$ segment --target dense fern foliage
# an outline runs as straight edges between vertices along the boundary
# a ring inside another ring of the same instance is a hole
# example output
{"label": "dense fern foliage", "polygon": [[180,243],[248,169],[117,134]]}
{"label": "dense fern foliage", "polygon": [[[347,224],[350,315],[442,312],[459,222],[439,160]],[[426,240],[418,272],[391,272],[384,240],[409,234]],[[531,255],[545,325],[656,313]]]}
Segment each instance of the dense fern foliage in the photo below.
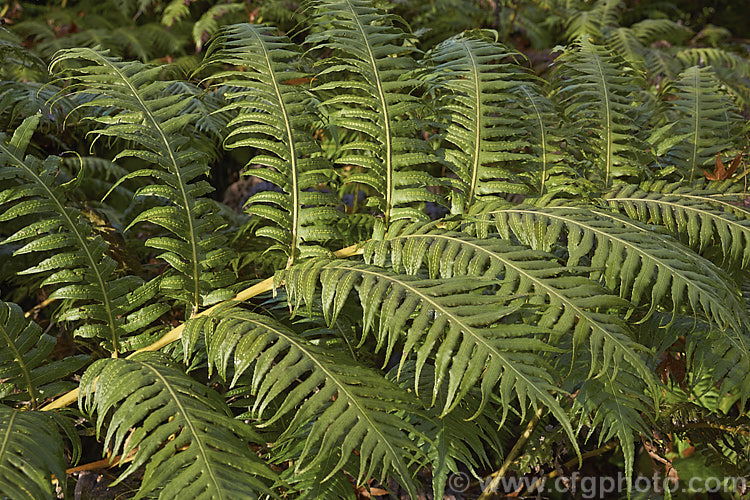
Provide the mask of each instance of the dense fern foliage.
{"label": "dense fern foliage", "polygon": [[[534,478],[565,477],[585,465],[603,475],[621,473],[628,479],[620,495],[681,498],[657,483],[647,491],[632,486],[637,474],[679,480],[750,475],[750,209],[745,162],[750,64],[715,26],[695,35],[681,22],[668,20],[671,9],[616,0],[499,2],[491,8],[471,2],[451,24],[442,12],[453,3],[436,0],[433,12],[408,1],[391,7],[372,0],[306,0],[302,5],[233,3],[121,1],[116,9],[80,2],[87,14],[73,30],[72,9],[19,3],[3,8],[11,29],[0,28],[0,255],[0,498],[79,498],[89,472],[112,467],[108,491],[138,498],[357,498],[391,494],[395,498],[443,498],[447,493],[486,498],[504,493],[506,477],[527,475],[530,481],[513,495],[535,493]],[[560,42],[541,66],[533,52],[511,44],[520,35],[537,50]],[[747,490],[737,482],[724,492],[739,499]]]}

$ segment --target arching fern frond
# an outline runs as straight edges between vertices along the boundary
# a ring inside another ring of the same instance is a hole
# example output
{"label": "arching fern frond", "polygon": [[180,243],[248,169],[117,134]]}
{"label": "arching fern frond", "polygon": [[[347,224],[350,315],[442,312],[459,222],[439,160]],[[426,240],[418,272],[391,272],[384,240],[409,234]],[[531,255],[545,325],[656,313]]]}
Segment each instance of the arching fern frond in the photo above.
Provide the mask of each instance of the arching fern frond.
{"label": "arching fern frond", "polygon": [[310,95],[293,82],[309,77],[297,69],[301,55],[300,50],[287,38],[278,34],[275,29],[260,25],[238,24],[221,30],[209,46],[205,65],[224,64],[245,69],[220,72],[212,76],[233,89],[225,94],[229,104],[222,109],[226,113],[237,113],[228,124],[229,132],[225,141],[226,148],[254,148],[261,152],[247,163],[266,167],[252,170],[252,174],[283,188],[283,193],[265,191],[254,194],[247,201],[247,212],[271,220],[275,225],[259,229],[258,234],[275,240],[278,248],[288,254],[288,266],[297,258],[329,253],[318,244],[336,238],[335,221],[341,213],[335,208],[339,201],[335,196],[315,189],[320,184],[329,182],[330,166],[312,135],[309,125],[314,118],[306,103]]}
{"label": "arching fern frond", "polygon": [[722,327],[741,329],[742,307],[739,298],[739,292],[725,273],[709,261],[698,256],[666,235],[660,235],[642,224],[609,212],[581,207],[566,206],[548,207],[517,206],[492,211],[497,231],[509,238],[511,232],[523,243],[537,249],[543,245],[550,249],[561,237],[567,241],[568,265],[588,264],[592,269],[591,275],[632,303],[634,307],[649,305],[648,316],[664,304],[676,314],[684,307],[711,320]]}
{"label": "arching fern frond", "polygon": [[607,194],[606,201],[609,205],[625,213],[629,218],[649,224],[663,225],[678,238],[683,238],[689,246],[710,257],[712,253],[719,251],[723,261],[740,263],[746,269],[750,264],[750,211],[735,201],[727,198],[724,191],[706,186],[690,186],[683,183],[647,182],[640,186],[634,185],[624,186]]}
{"label": "arching fern frond", "polygon": [[[413,397],[378,373],[329,348],[318,346],[271,318],[234,308],[188,322],[188,329],[205,331],[209,366],[216,367],[223,378],[232,367],[232,384],[236,383],[245,372],[250,370],[252,374],[250,385],[255,399],[251,411],[260,418],[264,427],[271,425],[292,412],[293,417],[280,441],[296,438],[305,441],[295,458],[295,474],[305,474],[320,466],[320,479],[327,480],[352,460],[359,461],[358,483],[377,474],[383,479],[388,475],[393,475],[414,495],[416,490],[408,468],[412,463],[422,461],[421,452],[407,435],[417,431],[397,414],[397,410],[411,412],[420,407]],[[271,418],[262,418],[267,408],[275,408]]]}
{"label": "arching fern frond", "polygon": [[4,240],[3,244],[23,244],[14,250],[14,255],[42,252],[46,258],[33,267],[23,270],[22,274],[42,274],[46,277],[40,284],[55,286],[50,298],[72,300],[76,306],[68,308],[58,317],[58,321],[85,321],[73,333],[87,337],[98,337],[105,340],[115,355],[120,351],[120,337],[154,321],[170,307],[163,304],[154,304],[143,307],[157,292],[157,281],[145,285],[139,277],[130,275],[121,276],[116,273],[117,263],[107,254],[108,246],[101,236],[96,234],[80,210],[66,200],[67,193],[84,179],[84,172],[81,168],[74,179],[62,185],[55,182],[61,159],[50,155],[44,162],[32,156],[25,156],[25,151],[39,120],[38,115],[25,120],[7,144],[0,136],[0,177],[17,179],[21,181],[0,193],[0,205],[10,205],[0,216],[0,221],[8,221],[18,217],[35,217],[36,219]]}
{"label": "arching fern frond", "polygon": [[101,93],[79,105],[85,109],[105,109],[107,114],[86,117],[98,126],[92,133],[98,136],[114,137],[130,141],[141,149],[124,149],[114,158],[135,157],[152,164],[154,168],[141,169],[123,178],[149,176],[160,183],[138,188],[135,196],[154,196],[165,200],[167,205],[143,210],[129,225],[145,222],[153,223],[172,234],[150,238],[145,244],[165,252],[159,255],[178,273],[161,280],[162,291],[191,304],[194,313],[203,306],[231,296],[229,292],[220,289],[231,282],[232,276],[225,266],[232,256],[232,251],[222,247],[225,238],[216,230],[224,224],[213,201],[203,196],[213,190],[206,180],[197,180],[208,172],[205,156],[186,146],[188,139],[182,129],[199,117],[195,114],[181,114],[182,110],[190,104],[191,97],[183,93],[164,94],[169,82],[157,80],[163,69],[136,62],[124,62],[92,48],[67,49],[57,54],[50,67],[56,69],[66,65],[77,66],[71,72],[74,91],[88,94]]}
{"label": "arching fern frond", "polygon": [[62,439],[51,416],[42,412],[17,410],[0,404],[0,490],[4,497],[16,500],[36,500],[57,498],[52,480],[52,475],[64,486],[66,479],[66,467]]}
{"label": "arching fern frond", "polygon": [[[351,291],[356,290],[363,309],[363,338],[374,328],[378,348],[386,347],[386,361],[395,347],[402,344],[401,367],[411,353],[416,354],[415,389],[422,369],[428,359],[435,358],[435,377],[432,390],[433,405],[443,384],[448,383],[442,415],[449,413],[472,387],[479,383],[482,399],[477,415],[495,394],[501,399],[504,421],[513,399],[517,398],[523,411],[529,402],[535,407],[542,404],[549,408],[572,438],[573,433],[564,411],[551,393],[555,391],[554,378],[541,353],[555,349],[541,340],[540,336],[546,332],[544,328],[518,323],[519,306],[510,306],[506,297],[481,291],[497,280],[484,281],[473,278],[453,278],[449,280],[433,280],[398,274],[388,270],[351,261],[313,261],[292,267],[284,276],[291,303],[297,306],[303,303],[311,305],[320,280],[323,312],[329,321],[334,321]],[[528,317],[535,313],[530,310],[523,313]]]}
{"label": "arching fern frond", "polygon": [[169,360],[163,356],[148,353],[135,355],[132,359],[101,359],[91,365],[81,379],[79,405],[89,416],[96,419],[97,438],[105,429],[105,449],[113,455],[134,453],[133,460],[117,481],[122,480],[144,465],[146,470],[137,496],[142,497],[155,492],[163,499],[184,496],[199,499],[257,498],[263,493],[270,493],[268,481],[275,479],[275,474],[267,467],[250,447],[250,443],[260,444],[262,440],[248,425],[235,419],[219,394],[168,364]]}
{"label": "arching fern frond", "polygon": [[[388,257],[393,268],[413,275],[426,265],[432,278],[456,278],[470,276],[486,279],[503,279],[496,293],[514,303],[531,303],[539,309],[540,317],[537,324],[556,333],[555,338],[559,339],[569,331],[573,331],[573,344],[591,343],[592,354],[589,376],[611,368],[614,377],[623,361],[646,381],[652,381],[651,371],[646,364],[643,349],[632,338],[632,332],[611,311],[626,308],[628,303],[611,294],[598,283],[580,274],[588,269],[561,266],[551,254],[514,244],[495,237],[484,239],[473,238],[461,233],[449,232],[416,222],[399,233],[396,225],[385,240],[367,242],[363,255],[367,262],[384,265]],[[606,307],[611,312],[602,312]]]}
{"label": "arching fern frond", "polygon": [[[491,403],[482,414],[477,415],[475,410],[479,407],[481,399],[478,395],[476,389],[464,396],[461,402],[448,415],[440,416],[447,390],[444,386],[439,393],[436,404],[432,404],[431,390],[434,379],[434,369],[432,365],[426,364],[422,369],[418,380],[419,398],[427,408],[418,414],[404,416],[426,437],[421,439],[422,446],[432,467],[432,482],[434,499],[443,497],[449,474],[459,472],[459,463],[466,465],[473,474],[478,477],[478,469],[482,466],[489,466],[495,456],[501,455],[502,429],[499,434],[497,421],[500,416]],[[415,361],[411,359],[404,364],[398,377],[397,367],[389,371],[388,378],[400,379],[399,385],[408,389],[415,378]]]}
{"label": "arching fern frond", "polygon": [[710,66],[722,83],[729,88],[741,105],[746,107],[750,102],[750,64],[746,58],[741,55],[714,47],[690,47],[677,52],[676,57],[683,67],[702,66]]}
{"label": "arching fern frond", "polygon": [[[632,477],[635,454],[635,443],[641,435],[648,436],[651,432],[646,416],[653,413],[652,404],[644,395],[646,387],[641,378],[630,373],[626,370],[620,370],[615,378],[609,373],[605,373],[600,377],[586,380],[577,390],[573,405],[573,413],[579,413],[589,427],[591,436],[594,429],[601,429],[598,439],[599,446],[613,438],[618,440],[625,460],[624,469],[629,488]],[[588,363],[584,363],[584,371],[589,369]],[[571,377],[573,381],[579,377]]]}
{"label": "arching fern frond", "polygon": [[417,83],[408,75],[417,67],[412,55],[419,51],[408,42],[408,35],[396,25],[401,22],[398,17],[376,8],[370,0],[310,0],[309,4],[319,31],[309,36],[306,42],[317,49],[329,49],[334,53],[317,77],[322,82],[313,89],[320,96],[334,90],[336,96],[325,98],[322,104],[328,111],[332,123],[341,128],[359,133],[360,138],[342,146],[343,155],[337,159],[337,164],[353,166],[362,171],[349,175],[345,181],[370,185],[382,198],[367,200],[376,204],[387,225],[397,219],[427,220],[427,215],[413,206],[415,202],[441,202],[441,198],[424,187],[442,183],[428,173],[426,167],[435,160],[431,145],[417,134],[417,115],[420,105],[418,98],[410,93]]}

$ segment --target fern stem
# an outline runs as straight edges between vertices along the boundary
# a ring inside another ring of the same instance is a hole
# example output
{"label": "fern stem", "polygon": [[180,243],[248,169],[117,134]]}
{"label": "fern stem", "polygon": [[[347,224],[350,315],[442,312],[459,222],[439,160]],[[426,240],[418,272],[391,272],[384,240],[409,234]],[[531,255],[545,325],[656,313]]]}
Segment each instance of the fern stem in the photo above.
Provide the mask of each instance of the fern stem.
{"label": "fern stem", "polygon": [[[211,307],[195,314],[192,318],[208,315],[220,307],[231,302],[243,302],[249,299],[272,289],[274,285],[274,278],[270,277],[238,293],[234,298],[218,303]],[[179,339],[186,323],[182,323],[168,332],[155,342],[132,353],[128,358],[142,352],[155,351]],[[62,408],[68,406],[78,399],[79,389],[77,388],[59,397],[43,407],[39,410],[46,411]],[[362,253],[362,244],[355,244],[337,251],[333,254],[339,258],[345,258]]]}
{"label": "fern stem", "polygon": [[479,500],[488,500],[493,496],[499,485],[501,480],[505,475],[512,462],[518,457],[541,418],[546,408],[540,405],[524,431],[508,454],[500,469],[491,474],[492,480],[484,489],[482,493],[479,497]]}
{"label": "fern stem", "polygon": [[28,319],[32,315],[45,307],[56,300],[58,300],[54,298],[48,298],[37,304],[26,312],[24,313],[24,317]]}
{"label": "fern stem", "polygon": [[132,460],[135,456],[135,449],[129,456],[122,460],[122,455],[118,455],[114,457],[107,458],[75,467],[66,470],[66,474],[70,474],[93,470],[113,467]]}

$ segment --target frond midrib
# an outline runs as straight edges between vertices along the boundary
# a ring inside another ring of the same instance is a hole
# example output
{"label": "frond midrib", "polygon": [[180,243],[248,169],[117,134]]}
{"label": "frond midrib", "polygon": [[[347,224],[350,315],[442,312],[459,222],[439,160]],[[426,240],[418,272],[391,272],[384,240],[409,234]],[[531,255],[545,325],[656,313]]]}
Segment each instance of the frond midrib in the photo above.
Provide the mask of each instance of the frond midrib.
{"label": "frond midrib", "polygon": [[539,124],[541,140],[542,164],[540,186],[540,195],[545,195],[545,190],[548,164],[547,159],[547,147],[546,130],[541,112],[540,111],[535,100],[525,85],[521,85],[520,88],[526,95],[533,107],[535,116]]}
{"label": "frond midrib", "polygon": [[469,195],[465,206],[471,207],[477,186],[480,163],[481,138],[482,122],[483,115],[480,88],[480,76],[476,60],[466,40],[462,40],[461,44],[469,58],[471,63],[471,70],[473,75],[474,83],[475,134],[474,141],[474,150],[471,181]]}
{"label": "frond midrib", "polygon": [[18,414],[18,411],[10,411],[11,414],[2,443],[0,447],[0,464],[5,464],[9,462],[4,458],[6,454],[8,445],[13,434],[13,428],[15,420]]}
{"label": "frond midrib", "polygon": [[691,164],[690,181],[692,182],[694,178],[695,170],[698,166],[696,163],[697,161],[698,150],[699,128],[700,106],[701,100],[700,77],[698,69],[695,67],[694,74],[694,84],[693,91],[694,96],[693,103],[694,101],[693,124],[693,140],[691,144]]}
{"label": "frond midrib", "polygon": [[593,58],[596,62],[596,66],[599,72],[599,76],[603,89],[605,116],[606,138],[606,148],[605,181],[605,186],[610,186],[610,179],[612,163],[612,154],[611,150],[612,146],[612,129],[613,125],[612,121],[610,105],[609,86],[602,67],[599,55],[592,48],[592,54]]}

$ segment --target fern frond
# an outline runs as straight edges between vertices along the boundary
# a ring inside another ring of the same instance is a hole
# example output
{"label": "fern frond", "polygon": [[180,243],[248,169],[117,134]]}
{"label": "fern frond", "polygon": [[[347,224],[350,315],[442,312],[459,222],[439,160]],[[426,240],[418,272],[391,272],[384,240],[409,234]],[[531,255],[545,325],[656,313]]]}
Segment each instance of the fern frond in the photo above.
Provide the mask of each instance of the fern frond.
{"label": "fern frond", "polygon": [[442,182],[429,174],[426,168],[436,160],[431,145],[418,135],[417,115],[420,107],[419,99],[411,93],[417,82],[410,74],[417,66],[412,56],[419,51],[408,43],[408,35],[396,25],[402,20],[375,7],[371,0],[310,0],[309,4],[320,32],[309,35],[307,43],[318,49],[330,49],[334,55],[316,77],[323,82],[313,88],[316,93],[323,95],[329,91],[335,91],[336,95],[325,99],[322,104],[328,111],[331,122],[342,129],[358,132],[360,138],[342,146],[343,155],[336,160],[338,164],[353,166],[360,171],[347,176],[346,181],[365,184],[373,188],[382,198],[371,198],[387,224],[399,219],[427,220],[427,215],[413,206],[415,202],[442,203],[441,198],[424,187]]}
{"label": "fern frond", "polygon": [[99,337],[106,340],[115,355],[120,351],[120,337],[140,326],[148,325],[170,308],[163,303],[141,307],[154,296],[157,290],[155,282],[145,284],[137,276],[117,276],[117,263],[107,255],[108,246],[101,236],[96,234],[80,210],[66,200],[67,191],[84,180],[84,172],[81,168],[73,180],[62,185],[56,184],[55,179],[61,159],[51,156],[44,162],[30,155],[24,158],[26,149],[39,120],[38,116],[25,119],[8,143],[0,136],[0,177],[20,179],[21,183],[0,192],[0,204],[14,203],[0,215],[0,221],[8,221],[20,217],[37,217],[36,221],[22,228],[4,240],[3,244],[24,244],[14,250],[14,255],[43,252],[47,257],[36,265],[24,270],[22,274],[45,274],[42,285],[55,285],[51,298],[77,301],[77,307],[68,308],[58,317],[57,321],[73,321],[84,320],[84,324],[75,330],[75,334],[87,337]]}
{"label": "fern frond", "polygon": [[[591,429],[590,434],[596,429],[600,429],[598,440],[598,446],[616,437],[619,442],[625,462],[624,467],[629,489],[631,485],[635,453],[635,442],[641,436],[650,436],[650,422],[645,421],[644,416],[653,413],[652,404],[644,395],[646,388],[641,379],[625,370],[619,370],[617,378],[606,372],[600,377],[587,380],[579,387],[574,402],[572,412],[581,414]],[[585,366],[584,371],[590,367]]]}
{"label": "fern frond", "polygon": [[[486,279],[502,279],[497,295],[505,297],[512,303],[529,302],[540,310],[539,326],[552,329],[558,339],[572,330],[575,345],[589,337],[592,349],[591,370],[588,376],[592,376],[598,369],[605,370],[612,367],[614,376],[623,360],[647,381],[651,381],[651,371],[645,363],[643,350],[632,338],[632,331],[612,314],[600,311],[604,308],[615,310],[625,308],[628,303],[609,293],[596,282],[580,274],[585,268],[578,270],[570,266],[560,266],[552,255],[542,251],[529,249],[498,238],[478,239],[416,223],[399,233],[400,227],[394,226],[395,231],[384,240],[367,242],[363,255],[367,262],[383,266],[390,255],[390,265],[397,271],[404,269],[410,274],[415,274],[424,266],[428,267],[431,277],[448,279],[469,276]],[[603,348],[602,367],[598,365],[599,348]]]}
{"label": "fern frond", "polygon": [[675,81],[670,83],[665,89],[665,95],[670,97],[669,105],[677,114],[677,119],[669,134],[656,144],[657,148],[667,151],[666,160],[680,168],[681,173],[692,181],[696,175],[702,177],[702,168],[711,164],[717,155],[736,139],[736,131],[732,131],[732,123],[738,121],[731,111],[734,107],[726,96],[720,92],[720,85],[711,67],[700,68],[694,65],[682,72]]}
{"label": "fern frond", "polygon": [[504,420],[510,408],[511,401],[517,397],[524,411],[528,400],[535,407],[542,404],[549,408],[572,438],[572,431],[564,411],[551,393],[557,390],[554,379],[541,353],[556,350],[539,338],[548,330],[535,326],[504,322],[518,312],[520,306],[509,306],[507,297],[481,292],[494,282],[467,278],[455,278],[448,280],[433,280],[398,274],[388,270],[351,261],[313,262],[292,267],[284,275],[290,302],[297,307],[304,302],[310,306],[315,296],[316,285],[320,280],[323,312],[328,321],[335,320],[350,292],[356,288],[363,310],[363,339],[374,327],[378,350],[385,345],[386,361],[397,344],[403,343],[400,367],[404,364],[410,353],[416,353],[415,390],[422,369],[429,358],[435,355],[435,378],[432,391],[433,405],[444,382],[448,383],[442,415],[448,414],[471,388],[479,383],[482,399],[476,414],[481,412],[492,395],[500,396]]}
{"label": "fern frond", "polygon": [[[200,51],[207,40],[219,30],[219,24],[220,20],[224,24],[229,21],[225,18],[234,14],[243,13],[245,10],[243,3],[234,3],[229,2],[210,6],[193,25],[193,40],[196,46],[196,50]],[[242,16],[235,16],[238,21],[242,20]]]}
{"label": "fern frond", "polygon": [[136,190],[136,196],[154,196],[166,201],[166,205],[148,209],[137,215],[129,227],[141,222],[150,222],[168,231],[172,235],[149,238],[146,245],[164,251],[160,256],[178,273],[162,279],[161,290],[192,305],[193,313],[201,307],[231,297],[231,292],[221,289],[231,282],[232,276],[225,266],[234,253],[228,248],[222,248],[224,237],[218,230],[224,223],[214,202],[203,196],[214,189],[204,180],[196,180],[208,173],[205,156],[187,146],[188,138],[183,132],[184,127],[196,121],[197,115],[180,113],[191,101],[191,97],[182,93],[164,95],[169,82],[159,81],[160,67],[149,67],[138,62],[123,62],[102,52],[85,48],[76,48],[58,53],[51,64],[52,69],[68,64],[79,64],[71,73],[75,83],[72,88],[79,93],[101,92],[82,104],[81,108],[105,109],[107,113],[88,117],[99,127],[91,132],[97,136],[114,137],[130,141],[142,149],[124,149],[114,158],[135,157],[154,166],[131,173],[123,179],[146,176],[154,178],[159,184],[145,186]]}
{"label": "fern frond", "polygon": [[[681,337],[685,338],[685,356],[693,378],[697,380],[707,379],[710,387],[717,390],[722,394],[734,394],[741,399],[743,406],[750,397],[750,335],[745,331],[738,331],[719,328],[705,321],[696,321],[692,318],[679,318],[671,324],[654,326],[664,331],[660,336],[677,339]],[[660,322],[666,323],[666,318]]]}
{"label": "fern frond", "polygon": [[657,41],[665,40],[673,44],[681,45],[691,33],[690,29],[672,20],[664,18],[665,19],[645,19],[634,24],[630,28],[641,43],[647,45]]}
{"label": "fern frond", "polygon": [[61,89],[56,85],[49,83],[2,81],[0,85],[0,112],[3,117],[4,130],[10,130],[18,126],[25,118],[40,114],[43,124],[48,125],[50,129],[56,132],[60,130],[66,117],[75,106],[69,99],[64,98],[54,99]]}
{"label": "fern frond", "polygon": [[252,174],[283,188],[283,193],[268,191],[254,194],[247,201],[247,212],[269,219],[275,225],[259,229],[258,234],[273,239],[288,256],[288,266],[297,258],[329,253],[320,244],[336,237],[335,223],[340,214],[336,207],[338,200],[335,196],[315,189],[319,184],[328,183],[330,166],[312,135],[309,124],[313,117],[306,104],[310,96],[301,87],[290,82],[308,77],[297,69],[301,55],[300,50],[287,38],[278,34],[275,29],[260,25],[238,24],[221,30],[208,48],[206,64],[225,64],[245,69],[220,72],[212,76],[234,89],[224,95],[230,103],[222,109],[226,113],[237,113],[228,124],[229,133],[225,141],[226,148],[254,148],[262,152],[251,159],[248,164],[260,165],[266,168],[252,170]]}
{"label": "fern frond", "polygon": [[149,353],[137,355],[130,359],[100,359],[90,366],[81,379],[79,405],[89,416],[96,419],[97,438],[105,428],[104,446],[113,455],[134,453],[133,460],[115,484],[145,465],[144,475],[138,494],[140,498],[152,493],[158,493],[160,498],[174,498],[185,496],[198,499],[233,498],[258,498],[261,493],[270,494],[267,480],[275,480],[275,474],[265,465],[251,448],[250,443],[262,443],[260,437],[246,424],[233,418],[229,409],[219,394],[168,364],[169,360],[162,356]]}
{"label": "fern frond", "polygon": [[538,208],[529,206],[520,206],[491,211],[498,232],[507,237],[512,233],[522,242],[534,248],[543,246],[550,248],[561,238],[567,240],[568,265],[588,264],[592,269],[591,275],[637,307],[644,305],[650,306],[646,316],[650,315],[666,302],[675,314],[686,306],[695,314],[700,314],[723,327],[740,329],[743,307],[739,300],[739,292],[725,273],[709,261],[700,257],[668,236],[655,233],[650,227],[609,212],[583,207],[563,206]]}
{"label": "fern frond", "polygon": [[4,497],[16,500],[30,500],[53,499],[57,497],[52,481],[52,474],[61,484],[65,492],[66,466],[62,439],[51,416],[42,412],[17,410],[0,404],[0,469],[0,489]]}
{"label": "fern frond", "polygon": [[486,196],[495,196],[513,192],[525,192],[524,185],[512,181],[517,177],[507,166],[506,162],[524,160],[530,155],[518,151],[530,144],[523,138],[523,128],[511,126],[519,121],[527,109],[519,108],[520,86],[531,77],[521,67],[505,60],[522,57],[518,53],[488,39],[486,34],[480,32],[459,35],[442,42],[428,54],[427,63],[434,65],[432,70],[436,93],[441,101],[439,107],[448,113],[445,140],[449,143],[444,154],[451,168],[458,177],[455,195],[461,198],[452,205],[462,212],[470,208],[476,200]]}
{"label": "fern frond", "polygon": [[662,181],[645,183],[640,186],[632,185],[620,187],[607,194],[606,201],[610,206],[624,212],[629,218],[649,224],[663,225],[678,238],[682,238],[689,246],[702,253],[720,251],[722,258],[725,262],[739,262],[744,269],[750,266],[750,211],[727,198],[723,191],[699,186],[692,187],[683,183],[668,183]]}
{"label": "fern frond", "polygon": [[566,32],[568,40],[574,40],[580,37],[592,35],[601,38],[611,28],[619,25],[619,19],[621,11],[624,10],[625,4],[622,0],[597,0],[590,9],[576,12],[569,20]]}
{"label": "fern frond", "polygon": [[611,55],[606,48],[592,43],[583,35],[560,57],[561,63],[556,73],[559,91],[566,106],[565,113],[567,120],[575,123],[578,130],[576,139],[589,156],[595,168],[592,173],[604,186],[610,186],[615,178],[640,176],[644,173],[635,156],[637,149],[633,144],[637,137],[638,128],[632,115],[634,94],[639,88],[636,84],[638,79],[633,70]]}
{"label": "fern frond", "polygon": [[73,382],[65,382],[61,380],[84,366],[90,357],[83,355],[74,355],[52,362],[49,357],[57,343],[55,338],[43,332],[38,325],[25,319],[20,307],[15,304],[0,301],[0,380],[0,399],[5,402],[20,401],[29,401],[31,408],[35,409],[44,399],[53,397],[74,387]]}
{"label": "fern frond", "polygon": [[[295,474],[305,474],[318,467],[323,467],[320,476],[324,482],[352,460],[359,460],[358,482],[379,474],[382,479],[392,473],[414,495],[415,489],[408,465],[421,459],[421,452],[407,435],[416,431],[394,411],[413,411],[415,403],[412,396],[387,380],[375,371],[353,362],[350,358],[316,345],[269,317],[234,308],[188,322],[186,329],[205,331],[209,367],[217,367],[220,376],[225,377],[231,360],[233,367],[232,386],[252,367],[253,413],[261,417],[266,409],[275,406],[275,414],[261,422],[265,428],[292,412],[294,417],[279,441],[296,438],[304,440],[304,445],[295,458]],[[351,453],[358,450],[358,458]]]}
{"label": "fern frond", "polygon": [[632,28],[620,27],[611,31],[606,38],[606,43],[612,50],[616,54],[634,68],[640,71],[644,71],[647,67],[646,56],[647,49],[639,39],[636,33]]}
{"label": "fern frond", "polygon": [[[425,453],[432,467],[433,498],[443,498],[449,474],[459,472],[459,464],[466,465],[474,476],[479,477],[478,470],[480,466],[488,466],[492,463],[490,457],[492,453],[500,455],[502,435],[497,430],[501,428],[496,421],[497,413],[491,405],[487,411],[477,415],[475,410],[480,406],[480,399],[474,391],[467,394],[460,403],[448,414],[441,417],[440,412],[447,392],[445,387],[441,388],[436,405],[432,406],[431,399],[431,389],[434,378],[434,370],[432,365],[426,364],[421,371],[418,381],[420,398],[427,409],[420,413],[415,425],[427,438],[424,442]],[[415,377],[415,361],[409,360],[401,370],[401,386],[405,388]],[[388,375],[395,378],[398,370],[394,369]],[[404,417],[411,418],[411,414]]]}

